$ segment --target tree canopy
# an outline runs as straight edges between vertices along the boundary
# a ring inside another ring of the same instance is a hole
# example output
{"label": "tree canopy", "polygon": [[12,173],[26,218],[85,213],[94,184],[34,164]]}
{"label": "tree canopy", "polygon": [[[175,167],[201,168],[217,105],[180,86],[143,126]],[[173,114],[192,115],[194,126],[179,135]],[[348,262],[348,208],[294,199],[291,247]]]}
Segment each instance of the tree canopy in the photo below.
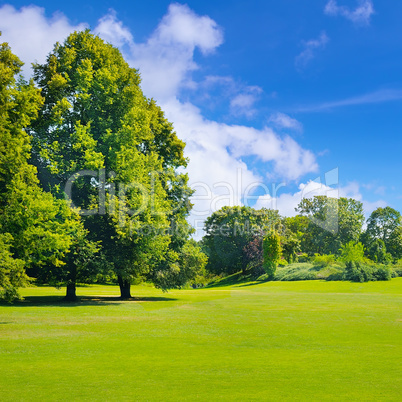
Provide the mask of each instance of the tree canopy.
{"label": "tree canopy", "polygon": [[[81,210],[90,239],[100,244],[104,253],[118,276],[123,296],[130,297],[129,289],[131,281],[140,278],[152,278],[157,286],[164,288],[175,285],[166,281],[167,271],[174,266],[161,262],[177,259],[177,248],[184,244],[190,232],[185,219],[191,206],[188,199],[192,192],[187,185],[187,176],[177,170],[188,163],[183,155],[184,143],[179,140],[159,107],[143,95],[137,70],[130,68],[118,50],[87,31],[72,33],[63,44],[57,43],[44,65],[34,65],[34,78],[44,97],[44,103],[35,122],[30,127],[34,145],[33,160],[39,170],[42,186],[62,198],[64,190]],[[180,244],[168,254],[173,240]],[[184,232],[180,241],[179,228]],[[174,235],[170,230],[174,226]]]}
{"label": "tree canopy", "polygon": [[75,237],[84,230],[76,212],[70,209],[64,200],[55,200],[53,196],[40,188],[36,174],[36,168],[29,163],[31,147],[30,138],[24,129],[36,117],[43,101],[39,90],[35,88],[32,82],[26,83],[21,78],[17,79],[22,63],[12,52],[7,43],[1,43],[0,48],[0,170],[0,238],[2,254],[0,269],[0,285],[6,298],[10,299],[17,296],[17,288],[27,282],[26,269],[35,265],[60,267],[64,265],[64,260]]}

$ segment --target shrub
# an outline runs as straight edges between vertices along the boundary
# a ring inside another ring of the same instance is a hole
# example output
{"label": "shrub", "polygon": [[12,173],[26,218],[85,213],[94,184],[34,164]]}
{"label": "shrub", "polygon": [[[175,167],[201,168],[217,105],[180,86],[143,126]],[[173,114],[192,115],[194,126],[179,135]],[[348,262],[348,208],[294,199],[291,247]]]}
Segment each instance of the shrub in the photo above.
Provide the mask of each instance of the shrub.
{"label": "shrub", "polygon": [[324,267],[335,263],[336,260],[334,255],[330,254],[326,255],[315,254],[313,260],[313,264],[316,266]]}
{"label": "shrub", "polygon": [[314,269],[314,267],[312,264],[304,263],[293,263],[295,264],[290,264],[286,266],[278,268],[275,276],[275,280],[282,281],[293,281],[308,280],[312,280],[317,279],[317,273]]}
{"label": "shrub", "polygon": [[392,276],[393,277],[402,277],[402,267],[400,266],[394,266],[391,268]]}
{"label": "shrub", "polygon": [[375,278],[375,280],[382,281],[386,281],[391,280],[392,276],[392,271],[390,267],[386,266],[379,266],[373,273],[373,278]]}
{"label": "shrub", "polygon": [[263,265],[269,279],[271,279],[274,277],[277,266],[281,256],[281,252],[280,237],[277,233],[273,231],[265,236],[263,240]]}
{"label": "shrub", "polygon": [[362,243],[358,242],[359,243],[353,243],[355,242],[351,241],[350,242],[346,244],[341,246],[340,251],[341,255],[339,259],[341,261],[346,262],[344,263],[353,262],[358,262],[360,263],[364,261],[364,247]]}
{"label": "shrub", "polygon": [[365,282],[373,280],[373,268],[355,261],[349,261],[346,263],[345,276],[346,280],[354,282]]}
{"label": "shrub", "polygon": [[297,256],[297,258],[298,262],[302,263],[306,263],[310,262],[310,258],[307,253],[302,253]]}
{"label": "shrub", "polygon": [[390,267],[384,266],[373,267],[357,262],[351,261],[346,264],[345,276],[346,280],[349,280],[353,282],[357,282],[378,281],[376,280],[383,281],[390,280],[392,277],[392,271]]}

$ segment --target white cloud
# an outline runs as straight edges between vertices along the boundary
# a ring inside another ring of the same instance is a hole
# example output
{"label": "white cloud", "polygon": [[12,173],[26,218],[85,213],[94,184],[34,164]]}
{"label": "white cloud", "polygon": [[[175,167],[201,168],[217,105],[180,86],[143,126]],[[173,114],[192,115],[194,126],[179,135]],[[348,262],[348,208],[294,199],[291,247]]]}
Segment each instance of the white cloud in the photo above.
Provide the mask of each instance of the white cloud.
{"label": "white cloud", "polygon": [[25,63],[23,70],[24,75],[31,76],[31,63],[36,62],[43,63],[46,59],[47,54],[53,49],[54,44],[58,41],[63,41],[73,30],[82,30],[86,28],[88,24],[83,23],[76,25],[72,25],[66,17],[60,13],[56,13],[50,18],[46,17],[45,13],[45,9],[32,5],[16,10],[12,5],[3,5],[0,9],[0,30],[2,33],[2,40],[8,42],[11,47],[13,52]]}
{"label": "white cloud", "polygon": [[259,95],[263,90],[259,87],[255,86],[251,86],[246,88],[244,92],[238,94],[233,98],[231,99],[230,103],[230,107],[232,114],[237,115],[243,115],[249,118],[253,117],[257,111],[254,106],[258,99]]}
{"label": "white cloud", "polygon": [[325,48],[326,44],[328,43],[329,39],[325,32],[323,31],[318,38],[303,42],[305,49],[296,57],[295,61],[296,67],[301,68],[305,67],[315,56],[315,51],[321,49]]}
{"label": "white cloud", "polygon": [[175,4],[170,5],[167,13],[146,43],[138,44],[132,41],[132,37],[128,35],[127,28],[123,27],[114,14],[102,18],[99,24],[95,29],[105,40],[110,40],[110,32],[114,33],[114,42],[126,43],[130,48],[130,52],[126,51],[125,55],[131,65],[139,69],[142,79],[142,87],[147,96],[153,97],[161,103],[177,95],[180,89],[195,86],[190,74],[199,67],[194,61],[194,53],[197,47],[204,54],[212,53],[223,41],[222,31],[214,21],[206,16],[198,16],[186,5]]}
{"label": "white cloud", "polygon": [[272,114],[269,118],[267,123],[271,123],[276,127],[280,129],[288,129],[292,130],[301,131],[303,130],[303,126],[300,122],[293,118],[283,113],[277,112],[279,113]]}
{"label": "white cloud", "polygon": [[133,42],[133,37],[131,33],[127,27],[124,27],[122,22],[117,19],[116,13],[112,8],[108,14],[102,17],[98,22],[98,24],[94,30],[95,34],[100,36],[106,41],[117,47],[122,47],[127,44],[132,46]]}
{"label": "white cloud", "polygon": [[402,100],[402,90],[398,89],[384,89],[376,91],[366,94],[352,97],[337,101],[327,102],[318,105],[306,106],[298,108],[297,111],[302,112],[312,112],[336,108],[338,107],[351,106],[366,104],[371,104]]}
{"label": "white cloud", "polygon": [[345,6],[338,6],[337,1],[335,0],[329,0],[325,7],[324,12],[326,15],[336,16],[340,15],[358,25],[369,25],[371,16],[374,12],[374,8],[372,0],[358,0],[359,5],[353,10],[351,10]]}

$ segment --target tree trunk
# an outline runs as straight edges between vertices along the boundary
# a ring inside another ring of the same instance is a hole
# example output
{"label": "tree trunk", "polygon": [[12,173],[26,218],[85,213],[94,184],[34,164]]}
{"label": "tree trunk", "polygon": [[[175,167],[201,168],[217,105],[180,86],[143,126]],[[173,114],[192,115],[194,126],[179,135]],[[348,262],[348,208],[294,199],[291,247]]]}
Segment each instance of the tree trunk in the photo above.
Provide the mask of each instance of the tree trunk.
{"label": "tree trunk", "polygon": [[76,284],[77,270],[76,266],[73,266],[68,274],[67,283],[66,295],[64,299],[66,301],[75,301],[77,300],[76,291]]}
{"label": "tree trunk", "polygon": [[69,282],[67,285],[66,295],[64,299],[66,301],[75,301],[77,300],[76,291],[76,286],[75,282]]}
{"label": "tree trunk", "polygon": [[120,298],[123,299],[129,299],[131,298],[131,294],[130,287],[131,289],[131,284],[129,280],[125,280],[120,276],[118,276],[118,281],[120,289],[121,294]]}

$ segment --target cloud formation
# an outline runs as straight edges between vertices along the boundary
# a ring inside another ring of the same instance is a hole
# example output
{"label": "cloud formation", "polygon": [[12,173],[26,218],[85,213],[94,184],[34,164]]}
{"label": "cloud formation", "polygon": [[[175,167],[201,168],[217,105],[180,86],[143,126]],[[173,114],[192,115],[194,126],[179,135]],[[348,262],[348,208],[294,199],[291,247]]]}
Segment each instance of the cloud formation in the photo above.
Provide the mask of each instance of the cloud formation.
{"label": "cloud formation", "polygon": [[336,101],[329,102],[325,102],[321,104],[301,107],[296,110],[299,112],[315,112],[325,110],[329,110],[335,108],[349,106],[353,106],[367,104],[372,104],[388,102],[394,101],[398,101],[402,100],[402,89],[382,89],[366,94],[352,97]]}
{"label": "cloud formation", "polygon": [[337,1],[335,0],[329,0],[324,9],[324,13],[331,16],[336,16],[340,15],[357,25],[369,25],[372,14],[374,14],[374,8],[373,4],[371,0],[359,0],[358,5],[354,10],[350,10],[347,6],[338,6]]}
{"label": "cloud formation", "polygon": [[303,43],[305,49],[296,57],[295,62],[297,68],[304,68],[315,56],[315,52],[320,49],[324,49],[329,40],[329,38],[323,30],[317,39],[312,39]]}
{"label": "cloud formation", "polygon": [[223,41],[222,30],[213,20],[206,16],[197,16],[188,6],[175,3],[169,6],[168,11],[148,40],[144,43],[136,43],[127,27],[123,26],[122,22],[117,19],[115,12],[111,10],[107,16],[103,16],[93,31],[103,38],[121,49],[129,63],[134,67],[139,69],[142,79],[142,86],[146,94],[162,102],[178,95],[181,89],[195,87],[196,83],[191,80],[191,72],[199,68],[194,61],[194,53],[197,48],[205,55],[213,53]]}
{"label": "cloud formation", "polygon": [[271,124],[280,129],[285,129],[290,130],[301,131],[303,130],[303,126],[300,122],[293,118],[283,113],[277,112],[278,113],[271,114],[271,115],[268,120],[268,123]]}
{"label": "cloud formation", "polygon": [[87,23],[83,23],[76,25],[72,25],[63,13],[55,13],[50,18],[46,17],[44,8],[39,7],[32,5],[17,10],[12,6],[7,4],[0,7],[0,30],[2,33],[2,40],[7,41],[16,55],[26,64],[23,67],[23,72],[26,77],[32,74],[31,67],[31,63],[36,62],[43,63],[48,53],[52,50],[55,43],[64,41],[70,33],[76,30],[82,30],[88,27]]}
{"label": "cloud formation", "polygon": [[230,109],[233,115],[240,116],[245,116],[249,118],[253,117],[257,111],[254,106],[258,100],[259,96],[262,92],[261,88],[257,86],[249,86],[243,92],[239,93],[231,99],[230,104]]}

